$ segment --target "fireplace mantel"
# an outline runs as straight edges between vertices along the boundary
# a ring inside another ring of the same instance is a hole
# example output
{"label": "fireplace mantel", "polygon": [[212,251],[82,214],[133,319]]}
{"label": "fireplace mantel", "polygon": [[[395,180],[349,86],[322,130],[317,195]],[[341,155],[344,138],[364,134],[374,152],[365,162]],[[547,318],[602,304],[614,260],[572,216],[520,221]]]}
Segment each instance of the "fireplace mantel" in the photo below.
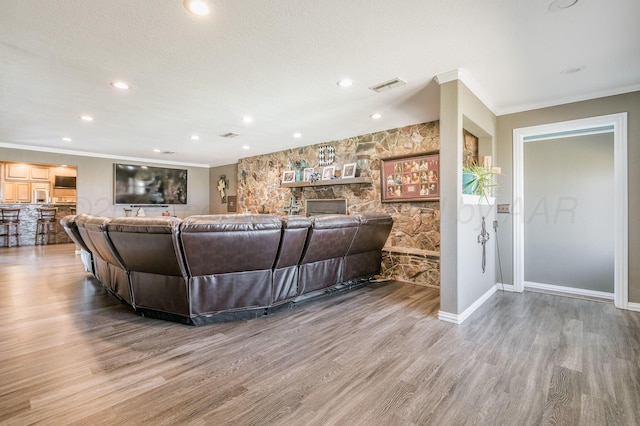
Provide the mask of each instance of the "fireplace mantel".
{"label": "fireplace mantel", "polygon": [[327,186],[340,185],[363,184],[371,184],[372,181],[371,177],[356,177],[352,178],[339,178],[328,180],[320,180],[313,182],[308,181],[304,181],[281,183],[281,187],[286,188],[300,188],[304,187]]}

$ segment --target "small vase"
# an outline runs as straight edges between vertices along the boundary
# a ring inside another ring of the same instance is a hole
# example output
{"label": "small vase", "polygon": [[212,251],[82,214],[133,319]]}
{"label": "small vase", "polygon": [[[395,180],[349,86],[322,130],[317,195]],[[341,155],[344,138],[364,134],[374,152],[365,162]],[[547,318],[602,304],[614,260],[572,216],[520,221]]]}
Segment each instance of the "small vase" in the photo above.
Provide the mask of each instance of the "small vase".
{"label": "small vase", "polygon": [[299,168],[295,170],[295,181],[298,182],[302,181],[303,171],[303,169],[301,168]]}
{"label": "small vase", "polygon": [[477,175],[473,173],[463,172],[462,179],[462,194],[476,194],[478,186],[478,180]]}

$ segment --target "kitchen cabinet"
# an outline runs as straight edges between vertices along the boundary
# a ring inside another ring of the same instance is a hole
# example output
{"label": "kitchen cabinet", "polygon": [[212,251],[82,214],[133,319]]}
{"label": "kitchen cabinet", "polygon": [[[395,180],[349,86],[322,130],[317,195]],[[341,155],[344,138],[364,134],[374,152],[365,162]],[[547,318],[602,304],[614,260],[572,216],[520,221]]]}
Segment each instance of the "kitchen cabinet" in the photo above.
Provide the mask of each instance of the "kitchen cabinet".
{"label": "kitchen cabinet", "polygon": [[8,203],[31,203],[31,184],[23,182],[5,182],[4,186],[3,197],[4,197],[3,202]]}
{"label": "kitchen cabinet", "polygon": [[6,179],[28,179],[29,175],[29,166],[25,164],[12,164],[10,163],[6,165]]}
{"label": "kitchen cabinet", "polygon": [[32,165],[30,168],[30,176],[32,180],[44,180],[48,181],[49,179],[50,169],[49,167],[45,167]]}

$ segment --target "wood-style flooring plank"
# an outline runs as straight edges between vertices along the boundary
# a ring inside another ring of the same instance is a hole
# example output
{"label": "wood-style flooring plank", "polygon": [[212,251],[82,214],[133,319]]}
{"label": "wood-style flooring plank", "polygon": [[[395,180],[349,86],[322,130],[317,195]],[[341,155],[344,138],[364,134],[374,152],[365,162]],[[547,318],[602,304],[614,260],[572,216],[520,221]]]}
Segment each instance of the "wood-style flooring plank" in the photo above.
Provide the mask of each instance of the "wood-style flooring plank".
{"label": "wood-style flooring plank", "polygon": [[561,425],[569,424],[576,419],[580,419],[581,405],[581,373],[561,366],[556,366],[553,371],[547,395],[542,424]]}

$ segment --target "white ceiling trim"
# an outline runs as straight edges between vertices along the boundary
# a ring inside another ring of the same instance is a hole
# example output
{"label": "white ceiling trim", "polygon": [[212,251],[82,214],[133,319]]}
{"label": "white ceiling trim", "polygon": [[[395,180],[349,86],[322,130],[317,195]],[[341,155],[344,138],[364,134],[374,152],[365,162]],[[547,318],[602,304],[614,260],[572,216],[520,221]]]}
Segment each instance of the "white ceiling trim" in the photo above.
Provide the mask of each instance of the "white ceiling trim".
{"label": "white ceiling trim", "polygon": [[13,149],[33,151],[53,153],[87,157],[112,159],[119,160],[152,163],[191,167],[211,168],[208,164],[179,162],[174,161],[153,159],[136,157],[121,156],[98,153],[93,153],[78,151],[53,148],[40,147],[7,143],[0,142],[0,148],[4,148]]}
{"label": "white ceiling trim", "polygon": [[465,68],[459,68],[444,73],[438,74],[434,77],[434,80],[441,85],[450,81],[459,80],[488,108],[496,115],[497,115],[495,104],[491,98],[481,86],[477,82]]}
{"label": "white ceiling trim", "polygon": [[498,109],[496,115],[500,116],[504,115],[517,113],[566,104],[585,101],[604,97],[624,94],[633,92],[640,91],[640,84],[635,84],[625,87],[602,91],[588,93],[575,96],[557,99],[551,102],[530,103],[512,107]]}

